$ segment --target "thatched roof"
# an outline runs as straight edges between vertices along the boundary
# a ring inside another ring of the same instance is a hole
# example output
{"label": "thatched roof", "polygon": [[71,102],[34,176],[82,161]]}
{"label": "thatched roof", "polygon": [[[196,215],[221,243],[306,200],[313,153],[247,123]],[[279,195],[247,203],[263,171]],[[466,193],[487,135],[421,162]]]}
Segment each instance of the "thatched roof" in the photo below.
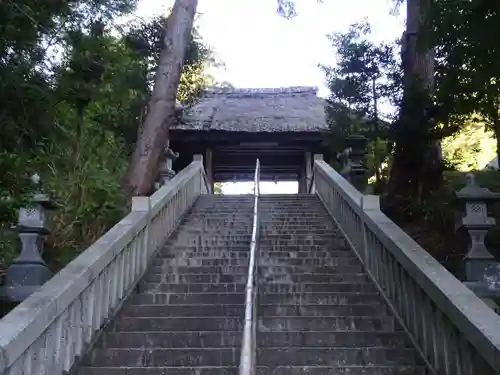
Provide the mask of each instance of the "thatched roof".
{"label": "thatched roof", "polygon": [[199,101],[189,108],[184,109],[181,124],[177,125],[174,129],[185,130],[248,132],[307,132],[328,131],[325,109],[326,101],[317,96],[317,88],[311,87],[290,87],[288,88],[264,89],[215,89],[207,90],[202,96]]}

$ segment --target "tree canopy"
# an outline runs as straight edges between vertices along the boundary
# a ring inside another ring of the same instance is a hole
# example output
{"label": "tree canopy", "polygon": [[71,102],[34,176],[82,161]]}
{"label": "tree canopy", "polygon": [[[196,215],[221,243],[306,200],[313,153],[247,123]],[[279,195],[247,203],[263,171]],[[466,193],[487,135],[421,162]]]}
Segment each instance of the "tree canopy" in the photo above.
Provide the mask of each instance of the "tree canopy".
{"label": "tree canopy", "polygon": [[[122,182],[151,91],[156,62],[161,50],[165,29],[165,19],[161,17],[148,21],[134,19],[127,24],[117,24],[115,20],[133,13],[137,0],[62,0],[54,2],[9,1],[0,3],[0,119],[2,123],[0,142],[0,239],[0,266],[17,252],[14,238],[4,231],[16,217],[17,207],[28,200],[30,191],[29,176],[35,172],[39,172],[44,188],[62,205],[55,218],[55,228],[49,240],[46,252],[48,259],[55,268],[61,265],[98,238],[101,234],[122,217],[128,208]],[[210,80],[205,73],[205,65],[211,61],[211,53],[195,29],[190,37],[178,97],[179,101],[191,101]]]}

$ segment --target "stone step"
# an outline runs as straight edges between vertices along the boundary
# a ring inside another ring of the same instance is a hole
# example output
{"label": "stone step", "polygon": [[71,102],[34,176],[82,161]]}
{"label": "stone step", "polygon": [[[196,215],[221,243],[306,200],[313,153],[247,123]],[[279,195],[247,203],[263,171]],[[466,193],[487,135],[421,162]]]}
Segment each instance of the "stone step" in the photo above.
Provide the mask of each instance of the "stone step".
{"label": "stone step", "polygon": [[[262,256],[258,258],[259,266],[271,267],[269,266],[304,266],[341,267],[345,266],[349,267],[359,265],[361,265],[360,261],[354,256],[350,257],[322,258],[295,258]],[[234,261],[237,259],[233,259],[230,261]]]}
{"label": "stone step", "polygon": [[383,299],[376,293],[308,293],[304,294],[291,294],[287,295],[279,294],[261,294],[258,301],[262,304],[272,304],[300,306],[303,305],[354,305],[384,305]]}
{"label": "stone step", "polygon": [[274,204],[270,204],[262,202],[260,202],[259,210],[262,212],[275,212],[273,211],[279,212],[290,211],[295,212],[298,210],[303,209],[308,212],[315,213],[324,213],[325,209],[322,203],[311,201],[313,202],[286,202]]}
{"label": "stone step", "polygon": [[177,251],[165,249],[161,251],[159,258],[172,258],[176,257],[206,259],[214,258],[221,259],[248,259],[250,252],[250,247],[246,247],[246,251],[242,251],[243,249],[239,251],[229,251],[225,249],[221,248],[216,250],[204,251]]}
{"label": "stone step", "polygon": [[284,229],[280,228],[274,229],[270,229],[262,228],[260,232],[262,238],[271,238],[274,236],[288,239],[295,238],[299,239],[303,238],[307,238],[311,236],[320,237],[331,238],[335,238],[344,239],[342,237],[331,230],[327,229],[323,230],[316,228],[308,226],[301,227],[292,232],[287,228]]}
{"label": "stone step", "polygon": [[228,305],[171,305],[149,304],[136,305],[126,304],[120,313],[120,316],[125,317],[189,317],[193,316],[216,317],[244,317],[244,304]]}
{"label": "stone step", "polygon": [[179,230],[183,230],[187,229],[193,232],[211,232],[228,231],[245,232],[251,232],[252,226],[252,222],[246,223],[237,223],[229,222],[211,223],[209,224],[192,222],[190,223],[185,223],[177,229]]}
{"label": "stone step", "polygon": [[[225,316],[234,317],[244,317],[244,307],[242,304],[232,305],[171,305],[149,304],[136,305],[126,304],[120,314],[123,317],[187,317],[194,316],[217,317]],[[302,306],[278,305],[259,305],[258,310],[260,316],[282,316],[299,317],[303,316],[314,317],[359,316],[386,317],[388,311],[385,306],[373,305],[349,305],[306,305]]]}
{"label": "stone step", "polygon": [[284,199],[315,199],[319,199],[317,195],[316,194],[302,193],[297,193],[295,194],[261,194],[260,197],[264,200],[278,201]]}
{"label": "stone step", "polygon": [[320,317],[314,316],[265,316],[259,318],[258,332],[277,331],[277,332],[286,331],[320,331],[324,330],[341,331],[366,331],[377,332],[375,331],[391,332],[395,332],[395,321],[394,317],[348,316]]}
{"label": "stone step", "polygon": [[180,283],[184,284],[197,283],[206,283],[210,284],[227,283],[246,283],[247,277],[247,273],[229,275],[217,274],[200,274],[196,273],[188,274],[173,274],[151,273],[147,273],[143,280],[146,283]]}
{"label": "stone step", "polygon": [[[344,266],[301,266],[279,265],[269,265],[259,264],[259,271],[262,277],[266,278],[275,274],[288,274],[305,273],[310,274],[319,273],[323,274],[332,273],[345,273],[349,274],[356,273],[363,273],[364,270],[361,264],[357,265]],[[172,266],[166,261],[159,265],[155,265],[149,268],[149,273],[158,273],[162,274],[166,273],[179,274],[191,274],[195,273],[216,274],[224,274],[228,275],[237,274],[243,274],[248,272],[248,266]]]}
{"label": "stone step", "polygon": [[213,206],[217,208],[222,207],[253,207],[255,200],[254,196],[249,196],[244,199],[205,199],[199,200],[194,204],[192,208],[200,208]]}
{"label": "stone step", "polygon": [[209,214],[207,213],[193,213],[188,214],[185,218],[184,223],[194,222],[201,223],[218,223],[222,222],[245,223],[253,221],[253,208],[252,211],[243,213],[241,212],[235,212],[234,210],[226,212],[213,212]]}
{"label": "stone step", "polygon": [[[295,274],[283,273],[281,274],[261,275],[259,279],[263,283],[267,284],[276,283],[344,283],[342,282],[357,284],[371,282],[365,273],[337,273],[319,274],[297,273]],[[223,283],[246,283],[247,277],[247,273],[235,274],[200,274],[196,273],[186,274],[179,274],[147,273],[143,280],[146,283],[179,283],[183,284],[196,283],[218,284]]]}
{"label": "stone step", "polygon": [[259,207],[259,212],[262,216],[271,215],[283,215],[288,213],[295,216],[300,213],[304,213],[308,215],[315,216],[329,216],[326,210],[319,204],[312,203],[310,204],[304,204],[282,205],[276,205],[270,206],[261,204]]}
{"label": "stone step", "polygon": [[[300,217],[289,217],[281,216],[275,219],[274,221],[272,217],[265,217],[268,215],[260,215],[259,219],[259,223],[264,226],[269,225],[289,226],[294,227],[300,227],[303,225],[314,227],[320,227],[324,226],[330,228],[338,229],[338,228],[331,218],[325,216],[325,219],[315,219],[307,220]],[[211,218],[207,218],[208,220]]]}
{"label": "stone step", "polygon": [[170,266],[168,262],[163,262],[162,265],[151,266],[148,273],[158,273],[162,274],[166,273],[177,274],[191,274],[195,273],[202,274],[215,274],[213,275],[221,274],[223,275],[244,274],[248,272],[248,266]]}
{"label": "stone step", "polygon": [[174,233],[172,239],[181,235],[190,236],[206,236],[229,237],[241,237],[245,238],[251,235],[251,226],[244,228],[220,228],[215,230],[213,229],[208,230],[204,229],[193,228],[192,226],[184,226],[181,228],[179,228],[178,232]]}
{"label": "stone step", "polygon": [[363,273],[364,271],[363,267],[361,263],[352,265],[330,266],[311,266],[304,265],[300,266],[296,265],[288,265],[284,264],[278,265],[268,265],[263,262],[259,262],[259,266],[260,272],[263,277],[267,277],[274,274],[301,273],[315,274],[316,273],[326,274],[331,273],[345,273],[349,274],[356,273]]}
{"label": "stone step", "polygon": [[253,204],[248,206],[234,205],[230,205],[220,206],[216,205],[214,206],[196,207],[190,210],[190,215],[200,215],[223,214],[231,214],[236,213],[244,215],[249,215],[249,216],[253,214]]}
{"label": "stone step", "polygon": [[365,304],[351,305],[347,304],[339,305],[309,305],[297,306],[274,304],[276,305],[265,305],[259,304],[258,309],[258,313],[259,317],[277,317],[281,316],[286,317],[308,317],[312,318],[319,317],[357,316],[372,317],[384,317],[388,316],[388,311],[386,307],[381,305]]}
{"label": "stone step", "polygon": [[250,246],[251,236],[246,239],[236,239],[236,238],[229,240],[226,238],[220,238],[216,237],[208,238],[200,236],[198,237],[186,236],[181,238],[171,239],[164,245],[168,247],[175,245],[178,246],[213,246],[215,247]]}
{"label": "stone step", "polygon": [[241,241],[249,241],[251,238],[251,232],[237,233],[239,232],[228,232],[220,234],[216,232],[196,233],[192,233],[187,230],[182,230],[177,234],[173,235],[168,242],[171,242],[185,240],[195,240],[195,243],[214,242]]}
{"label": "stone step", "polygon": [[[152,266],[163,266],[165,263],[172,267],[191,267],[214,266],[248,266],[248,257],[227,257],[221,256],[217,258],[197,257],[187,254],[175,257],[157,257],[153,259]],[[258,258],[259,266],[267,267],[280,266],[310,266],[333,267],[349,267],[356,266],[361,264],[357,258],[353,257],[319,258],[296,258],[278,257],[262,256]]]}
{"label": "stone step", "polygon": [[234,252],[238,251],[249,252],[250,247],[247,244],[239,245],[222,246],[190,245],[186,246],[174,244],[175,245],[165,245],[161,250],[160,254],[182,253],[203,252]]}
{"label": "stone step", "polygon": [[216,235],[190,236],[185,234],[170,238],[165,245],[168,246],[176,245],[179,246],[217,246],[221,247],[232,246],[244,246],[250,243],[252,236],[251,234],[233,236],[229,237],[219,237]]}
{"label": "stone step", "polygon": [[[345,254],[350,256],[354,256],[354,254],[348,246],[340,247],[326,247],[319,245],[292,245],[294,246],[267,245],[259,244],[260,253],[273,252],[282,252],[286,253],[295,252],[304,252],[308,253],[313,252],[327,252],[336,255],[340,255]],[[175,244],[164,246],[160,254],[194,253],[195,252],[205,253],[212,252],[249,252],[250,247],[248,244],[238,245],[220,246],[216,245],[212,246],[202,245],[182,245]]]}
{"label": "stone step", "polygon": [[100,350],[92,352],[91,361],[93,366],[123,366],[138,367],[161,366],[183,367],[202,366],[239,366],[240,347],[235,347],[231,348],[165,348],[147,349],[113,348]]}
{"label": "stone step", "polygon": [[[262,367],[262,366],[257,367],[257,375],[426,375],[425,368],[423,367],[411,366],[376,366],[371,365],[367,366],[274,366],[271,368]],[[95,375],[101,375],[99,374],[92,374]]]}
{"label": "stone step", "polygon": [[205,212],[197,212],[192,210],[186,215],[185,220],[197,220],[201,222],[205,222],[221,220],[227,220],[240,219],[241,222],[249,221],[253,221],[253,205],[252,208],[247,209],[243,211],[242,210],[228,209],[224,211],[212,211],[211,213]]}
{"label": "stone step", "polygon": [[368,276],[364,273],[326,273],[322,274],[320,273],[297,273],[293,274],[287,273],[282,273],[280,274],[274,274],[262,275],[259,279],[263,283],[335,283],[346,282],[356,284],[370,282]]}
{"label": "stone step", "polygon": [[324,225],[307,223],[305,222],[301,224],[290,224],[270,223],[266,223],[260,222],[261,234],[263,235],[268,233],[271,234],[274,232],[281,234],[293,233],[296,231],[301,231],[317,233],[323,232],[327,233],[331,235],[340,237],[341,233],[337,228],[332,225]]}
{"label": "stone step", "polygon": [[231,209],[239,211],[249,211],[253,210],[254,204],[254,200],[252,199],[245,202],[238,201],[214,202],[207,202],[199,203],[192,207],[191,212],[195,211],[208,210],[216,210],[214,211],[223,210],[229,210]]}
{"label": "stone step", "polygon": [[159,292],[170,293],[186,293],[190,294],[197,293],[243,293],[245,290],[245,283],[230,283],[216,284],[196,283],[185,284],[163,283],[141,283],[139,289],[140,292],[151,293]]}
{"label": "stone step", "polygon": [[200,316],[178,317],[123,317],[116,320],[113,324],[111,329],[112,331],[129,332],[154,331],[241,331],[243,327],[243,317],[226,316],[214,317],[210,317],[202,316],[202,309],[200,308]]}
{"label": "stone step", "polygon": [[286,347],[281,347],[277,348],[258,348],[257,361],[258,366],[364,366],[413,366],[417,365],[416,352],[412,349],[370,348],[332,348],[326,347],[322,348]]}
{"label": "stone step", "polygon": [[267,211],[259,210],[259,218],[265,221],[273,221],[277,223],[283,223],[281,222],[290,223],[301,223],[309,220],[327,222],[331,222],[332,220],[330,216],[326,213],[318,213],[314,210],[309,211],[304,209],[293,211],[290,210],[286,211]]}
{"label": "stone step", "polygon": [[174,305],[210,305],[233,304],[244,304],[245,297],[243,293],[209,293],[187,294],[157,293],[143,293],[132,296],[130,304],[160,304],[165,305],[169,304]]}
{"label": "stone step", "polygon": [[[273,259],[277,258],[288,259],[316,259],[320,260],[331,259],[336,259],[340,258],[345,259],[353,259],[357,261],[357,258],[353,252],[344,250],[336,251],[321,251],[313,250],[309,251],[305,250],[298,251],[290,250],[286,248],[275,248],[269,247],[268,250],[261,250],[258,252],[260,259],[265,259],[269,258]],[[240,249],[235,251],[222,248],[206,251],[197,251],[196,248],[187,251],[170,248],[163,249],[157,259],[170,259],[175,257],[179,257],[192,259],[197,258],[208,258],[229,259],[240,258],[245,259],[250,256],[250,247],[243,247]]]}
{"label": "stone step", "polygon": [[346,240],[342,236],[338,236],[333,234],[329,232],[326,232],[322,234],[316,233],[310,233],[305,231],[301,231],[301,232],[269,234],[263,235],[261,236],[261,240],[297,240],[310,239],[314,237],[323,240],[331,239],[329,240],[335,240],[341,243]]}
{"label": "stone step", "polygon": [[263,249],[261,246],[259,253],[262,259],[263,256],[275,258],[302,259],[330,259],[345,258],[358,259],[355,254],[351,251],[341,250],[325,250],[321,251],[315,250],[294,250],[289,248],[271,247]]}
{"label": "stone step", "polygon": [[160,257],[156,257],[152,262],[152,266],[163,266],[165,263],[172,267],[200,267],[207,266],[211,267],[222,266],[248,266],[248,258],[204,258],[182,257],[170,258]]}
{"label": "stone step", "polygon": [[[279,236],[285,238],[293,238],[297,237],[301,238],[309,235],[319,236],[343,238],[340,233],[333,228],[322,228],[310,225],[306,225],[296,226],[288,228],[284,228],[280,225],[275,225],[271,226],[261,225],[261,236],[271,237],[274,236]],[[252,226],[250,225],[243,227],[228,227],[222,224],[218,227],[214,226],[210,228],[192,225],[186,225],[178,229],[178,231],[174,233],[172,238],[175,238],[181,235],[199,236],[203,236],[238,237],[243,237],[251,235]]]}
{"label": "stone step", "polygon": [[245,216],[228,213],[224,214],[218,213],[213,213],[209,214],[207,213],[205,214],[192,214],[188,215],[182,223],[180,227],[195,225],[212,225],[217,226],[221,225],[234,226],[243,225],[248,226],[252,226],[253,222],[253,214]]}
{"label": "stone step", "polygon": [[230,197],[218,197],[212,198],[200,197],[196,202],[193,207],[214,206],[234,205],[235,206],[244,206],[253,205],[255,201],[255,197],[253,195],[249,195],[245,197],[236,197],[238,198]]}
{"label": "stone step", "polygon": [[[259,293],[275,293],[279,294],[302,293],[327,293],[350,292],[358,293],[365,292],[376,292],[376,288],[370,283],[362,283],[358,284],[346,283],[304,283],[300,284],[278,283],[264,283],[259,286]],[[155,293],[159,292],[166,293],[186,293],[190,294],[197,293],[243,293],[245,290],[245,283],[227,283],[217,284],[195,283],[186,284],[168,283],[148,283],[142,282],[139,287],[139,293]]]}
{"label": "stone step", "polygon": [[181,331],[168,332],[162,331],[151,331],[147,332],[107,332],[103,340],[102,347],[111,348],[206,348],[237,347],[241,345],[242,335],[240,331]]}
{"label": "stone step", "polygon": [[199,196],[197,202],[206,200],[210,200],[210,199],[219,201],[230,200],[244,200],[248,199],[253,198],[253,194],[230,195],[214,194],[204,194]]}
{"label": "stone step", "polygon": [[[278,235],[282,235],[286,236],[291,234],[296,235],[294,234],[306,235],[310,232],[313,232],[318,235],[322,234],[341,237],[341,235],[338,231],[334,226],[321,225],[313,225],[309,223],[304,223],[304,225],[296,225],[296,224],[288,226],[285,224],[266,224],[260,224],[262,234],[271,235],[273,234]],[[290,232],[291,229],[294,229],[294,232]]]}
{"label": "stone step", "polygon": [[[275,220],[295,222],[301,222],[308,218],[316,219],[317,221],[332,222],[331,216],[325,211],[320,211],[313,209],[310,210],[306,208],[300,209],[280,210],[282,209],[272,210],[264,210],[259,206],[259,215],[262,220]],[[185,219],[188,220],[202,220],[206,221],[215,220],[232,220],[236,219],[249,220],[253,220],[253,208],[245,211],[231,209],[198,211],[194,210],[187,215]]]}
{"label": "stone step", "polygon": [[[233,366],[216,366],[190,367],[186,366],[180,367],[132,367],[128,366],[118,367],[113,367],[109,366],[105,367],[85,367],[81,368],[78,375],[238,375],[239,371],[237,364]],[[393,375],[384,373],[383,375]],[[262,375],[267,374],[263,372]]]}
{"label": "stone step", "polygon": [[[324,248],[341,249],[348,249],[348,245],[346,241],[336,238],[314,236],[312,234],[308,239],[306,236],[293,238],[284,238],[281,236],[262,236],[259,241],[259,245],[266,246],[278,246],[282,247],[295,246],[320,246]],[[197,241],[193,240],[188,243],[197,244]],[[221,242],[214,242],[209,243],[219,244],[217,243],[224,244]]]}
{"label": "stone step", "polygon": [[390,348],[409,348],[410,345],[404,332],[384,332],[362,331],[344,331],[323,330],[319,331],[293,331],[279,332],[275,331],[271,332],[259,332],[257,337],[258,343],[258,347],[262,348],[267,347],[302,347],[306,348],[319,347],[347,347],[362,348],[381,347]]}
{"label": "stone step", "polygon": [[[258,366],[256,375],[426,375],[425,367],[405,366],[343,366],[281,366],[270,368]],[[97,368],[85,367],[80,370],[79,375],[238,375],[239,371],[238,367],[208,367],[203,367],[103,367]]]}
{"label": "stone step", "polygon": [[306,283],[298,284],[274,283],[270,284],[259,285],[259,293],[295,294],[298,293],[333,293],[352,292],[356,293],[371,292],[376,292],[376,288],[370,283],[353,284],[351,283]]}
{"label": "stone step", "polygon": [[[389,366],[414,366],[418,364],[415,351],[411,349],[373,348],[288,348],[258,348],[257,362],[259,366],[348,366]],[[162,365],[179,367],[190,366],[210,366],[239,365],[239,347],[231,348],[157,348],[153,349],[107,348],[92,352],[91,363],[95,366],[128,366],[145,367]]]}
{"label": "stone step", "polygon": [[[310,331],[306,332],[296,331],[286,332],[259,332],[257,338],[259,348],[288,346],[295,347],[355,347],[364,348],[375,347],[398,348],[409,348],[410,344],[403,332],[394,333],[365,331],[342,332],[326,331]],[[220,332],[208,331],[180,332],[151,331],[147,332],[106,332],[100,347],[113,348],[210,348],[235,347],[241,345],[242,333],[238,331],[228,331]]]}

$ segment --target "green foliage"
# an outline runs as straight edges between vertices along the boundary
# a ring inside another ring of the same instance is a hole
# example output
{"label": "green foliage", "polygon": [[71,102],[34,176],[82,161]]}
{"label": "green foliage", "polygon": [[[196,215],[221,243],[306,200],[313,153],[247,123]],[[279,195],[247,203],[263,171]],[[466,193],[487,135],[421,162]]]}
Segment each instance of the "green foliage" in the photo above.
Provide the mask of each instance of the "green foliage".
{"label": "green foliage", "polygon": [[499,30],[500,18],[500,4],[495,2],[441,0],[432,2],[428,12],[425,16],[426,43],[435,47],[436,55],[436,99],[438,106],[437,118],[450,128],[450,132],[454,132],[462,126],[464,117],[479,116],[486,127],[494,131],[496,137],[500,137],[500,67],[497,63],[500,59],[500,48],[496,36]]}
{"label": "green foliage", "polygon": [[496,155],[495,151],[496,147],[492,132],[486,130],[484,123],[476,118],[469,118],[461,127],[459,131],[453,135],[444,139],[442,143],[443,157],[447,165],[453,169],[460,171],[480,170],[484,168]]}
{"label": "green foliage", "polygon": [[346,33],[335,33],[330,36],[332,44],[336,50],[338,59],[336,67],[320,66],[325,74],[331,94],[331,100],[348,108],[362,118],[374,119],[377,115],[376,101],[380,99],[392,99],[399,89],[398,82],[394,79],[399,73],[398,65],[395,58],[395,44],[375,44],[368,39],[371,33],[370,25],[365,22],[352,24]]}
{"label": "green foliage", "polygon": [[214,183],[214,189],[213,194],[220,194],[218,195],[222,194],[222,183]]}
{"label": "green foliage", "polygon": [[390,114],[381,112],[379,101],[389,102],[395,98],[400,90],[400,72],[396,61],[394,44],[383,44],[377,45],[368,40],[370,33],[370,26],[366,23],[352,24],[346,33],[336,33],[330,36],[333,45],[337,52],[338,61],[336,67],[319,66],[325,74],[331,94],[327,111],[331,131],[329,139],[330,147],[338,152],[345,148],[345,140],[347,136],[357,134],[365,135],[369,140],[368,148],[369,154],[367,162],[368,169],[375,174],[376,180],[380,181],[389,150],[388,135],[389,124],[380,118],[388,118]]}
{"label": "green foliage", "polygon": [[[41,6],[24,0],[13,5],[9,2],[0,4],[0,42],[0,118],[2,122],[0,147],[0,271],[17,254],[19,246],[15,235],[7,229],[16,218],[18,207],[29,199],[32,190],[28,178],[35,171],[40,174],[45,189],[62,207],[54,215],[54,230],[46,242],[44,257],[55,271],[93,242],[121,218],[128,210],[126,197],[121,184],[150,94],[156,60],[162,47],[163,17],[149,22],[134,23],[118,33],[111,20],[135,8],[136,0],[88,0],[61,1]],[[199,35],[195,33],[192,38],[180,87],[180,100],[191,101],[208,81],[203,70],[210,59],[210,52],[203,44]],[[57,60],[52,59],[54,50],[59,55]]]}

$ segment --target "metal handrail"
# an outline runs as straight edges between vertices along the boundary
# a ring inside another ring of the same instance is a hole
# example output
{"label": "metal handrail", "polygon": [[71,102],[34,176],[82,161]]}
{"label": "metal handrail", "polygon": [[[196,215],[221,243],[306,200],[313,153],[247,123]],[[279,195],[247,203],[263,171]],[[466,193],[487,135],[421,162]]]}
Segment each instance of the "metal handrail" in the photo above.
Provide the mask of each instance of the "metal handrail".
{"label": "metal handrail", "polygon": [[257,322],[257,290],[258,286],[257,273],[257,261],[259,233],[259,201],[260,189],[259,185],[260,181],[260,162],[257,158],[254,179],[254,199],[253,216],[252,233],[250,250],[248,275],[245,292],[245,316],[241,352],[240,360],[239,375],[254,375],[256,372],[256,358],[257,350],[256,346]]}

